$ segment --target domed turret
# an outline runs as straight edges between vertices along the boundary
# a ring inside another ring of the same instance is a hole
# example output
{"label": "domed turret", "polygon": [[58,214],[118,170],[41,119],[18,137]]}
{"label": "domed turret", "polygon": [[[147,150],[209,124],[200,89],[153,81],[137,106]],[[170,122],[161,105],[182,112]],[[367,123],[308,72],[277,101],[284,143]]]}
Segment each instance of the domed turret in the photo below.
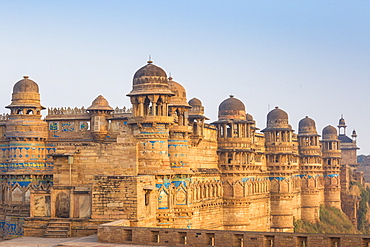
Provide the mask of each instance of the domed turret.
{"label": "domed turret", "polygon": [[172,77],[169,77],[169,81],[168,82],[169,88],[175,95],[170,98],[170,105],[177,106],[184,106],[190,108],[190,106],[187,102],[186,95],[186,91],[184,87],[180,84],[174,81]]}
{"label": "domed turret", "polygon": [[[30,79],[29,78],[28,76],[24,76],[22,80],[18,81],[13,87],[12,100],[11,104],[5,108],[20,108],[16,111],[18,111],[22,108],[38,108],[35,110],[39,113],[40,109],[45,109],[44,107],[40,105],[40,99],[39,88],[37,84],[37,83]],[[32,109],[27,109],[26,112],[22,112],[25,114]],[[35,111],[34,114],[36,113]]]}
{"label": "domed turret", "polygon": [[18,81],[13,87],[12,100],[10,105],[6,106],[6,108],[9,108],[11,112],[9,119],[6,124],[6,134],[5,134],[8,139],[15,139],[19,140],[30,139],[45,140],[47,137],[47,123],[40,119],[41,117],[41,110],[45,109],[40,103],[40,99],[39,88],[36,82],[28,78],[28,76],[24,76],[22,80]]}
{"label": "domed turret", "polygon": [[337,131],[336,128],[330,125],[329,125],[325,127],[322,132],[323,140],[334,140],[338,139]]}
{"label": "domed turret", "polygon": [[202,102],[197,98],[193,98],[187,103],[193,107],[198,106],[202,106]]}
{"label": "domed turret", "polygon": [[189,111],[189,115],[200,115],[200,116],[204,115],[204,108],[201,101],[197,98],[193,98],[187,103],[192,107]]}
{"label": "domed turret", "polygon": [[13,89],[13,93],[39,93],[39,88],[37,84],[37,83],[32,80],[30,80],[28,76],[23,76],[23,79],[19,81],[14,85]]}
{"label": "domed turret", "polygon": [[344,117],[343,119],[343,114],[339,120],[339,123],[337,127],[338,127],[339,133],[339,135],[341,135],[345,136],[346,134],[346,127],[347,127]]}
{"label": "domed turret", "polygon": [[219,109],[218,116],[219,120],[226,119],[240,119],[245,120],[246,118],[246,111],[245,106],[241,100],[237,99],[233,97],[235,96],[231,95],[229,96],[231,97],[225,100],[219,105]]}
{"label": "domed turret", "polygon": [[100,95],[93,101],[91,106],[86,109],[89,111],[94,111],[92,110],[101,111],[113,111],[113,110],[112,106],[111,108],[107,100],[101,95]]}
{"label": "domed turret", "polygon": [[307,116],[306,117],[300,120],[299,125],[299,129],[298,131],[299,135],[304,134],[308,134],[312,135],[313,134],[317,134],[315,121]]}
{"label": "domed turret", "polygon": [[267,118],[267,128],[265,129],[292,129],[291,125],[289,125],[288,116],[288,114],[284,111],[278,108],[278,107],[274,107],[276,108],[274,109],[268,113]]}
{"label": "domed turret", "polygon": [[92,104],[87,110],[91,115],[91,123],[93,127],[91,133],[95,141],[103,141],[108,133],[108,123],[107,118],[109,115],[113,110],[113,108],[109,106],[109,104],[107,100],[101,95],[99,95],[92,103]]}
{"label": "domed turret", "polygon": [[153,64],[152,61],[148,61],[148,64],[139,69],[134,75],[133,80],[133,88],[131,92],[126,96],[141,95],[157,94],[166,95],[174,95],[174,93],[170,91],[168,83],[167,75],[163,69]]}

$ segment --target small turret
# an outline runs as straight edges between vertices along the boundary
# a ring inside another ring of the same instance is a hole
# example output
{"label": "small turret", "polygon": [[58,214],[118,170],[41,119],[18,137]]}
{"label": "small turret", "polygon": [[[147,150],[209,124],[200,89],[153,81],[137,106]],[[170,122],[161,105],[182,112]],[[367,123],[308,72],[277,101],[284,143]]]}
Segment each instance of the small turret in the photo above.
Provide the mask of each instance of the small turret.
{"label": "small turret", "polygon": [[103,141],[106,137],[108,133],[108,122],[107,117],[113,112],[113,108],[109,106],[109,104],[107,100],[101,95],[100,95],[91,103],[93,104],[89,107],[87,109],[91,116],[91,121],[92,125],[91,132],[94,140],[99,141]]}

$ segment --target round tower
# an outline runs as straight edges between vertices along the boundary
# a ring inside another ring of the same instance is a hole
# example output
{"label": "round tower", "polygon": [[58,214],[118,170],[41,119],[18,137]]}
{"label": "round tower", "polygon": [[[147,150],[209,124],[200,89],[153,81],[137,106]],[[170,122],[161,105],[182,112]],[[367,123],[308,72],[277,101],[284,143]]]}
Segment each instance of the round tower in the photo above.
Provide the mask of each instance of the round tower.
{"label": "round tower", "polygon": [[[11,104],[5,107],[11,110],[5,128],[5,140],[1,149],[2,179],[8,182],[8,189],[3,191],[3,198],[0,202],[4,215],[5,225],[12,225],[16,228],[18,232],[22,232],[23,219],[30,216],[31,189],[47,191],[50,187],[53,177],[53,162],[49,156],[51,148],[46,147],[45,142],[47,139],[47,123],[41,119],[41,111],[45,108],[41,105],[40,100],[39,88],[36,82],[24,76],[22,80],[18,81],[13,88]],[[45,209],[42,213],[46,216],[50,216],[50,204],[45,203]],[[21,233],[11,233],[5,230],[3,234],[17,234]]]}
{"label": "round tower", "polygon": [[265,139],[267,167],[270,175],[271,185],[270,197],[271,199],[271,231],[284,232],[293,232],[293,217],[299,218],[300,214],[298,211],[300,207],[299,190],[299,186],[297,182],[298,166],[298,159],[293,140],[293,130],[288,120],[288,114],[277,107],[267,114],[267,127],[262,131],[265,135]]}
{"label": "round tower", "polygon": [[28,76],[24,76],[24,78],[16,83],[13,88],[12,100],[10,105],[6,106],[10,111],[9,119],[6,123],[6,138],[9,142],[9,149],[8,151],[9,163],[13,164],[11,169],[9,166],[8,173],[18,174],[21,173],[35,174],[42,173],[46,171],[51,171],[52,168],[46,163],[46,155],[45,142],[47,138],[47,123],[41,119],[41,110],[46,109],[41,105],[40,100],[39,87],[34,81],[29,79]]}
{"label": "round tower", "polygon": [[324,181],[324,198],[326,206],[332,206],[341,209],[340,189],[340,170],[341,166],[340,164],[341,156],[341,152],[339,144],[338,136],[336,128],[330,125],[328,125],[323,129],[322,134],[322,149],[323,159]]}
{"label": "round tower", "polygon": [[201,101],[197,98],[192,98],[188,103],[191,107],[189,110],[189,124],[192,126],[193,130],[191,136],[190,136],[192,143],[193,146],[197,146],[200,143],[204,136],[204,121],[209,119],[204,116],[204,106],[203,106]]}
{"label": "round tower", "polygon": [[101,95],[100,95],[91,103],[93,104],[89,107],[87,109],[91,116],[91,123],[92,127],[91,130],[92,136],[95,141],[102,142],[106,137],[108,133],[108,121],[107,117],[113,112],[113,108],[109,106],[109,104],[107,100]]}
{"label": "round tower", "polygon": [[218,117],[218,121],[212,123],[217,127],[218,135],[218,142],[219,166],[223,173],[254,173],[252,172],[260,169],[254,165],[254,153],[252,145],[254,143],[255,123],[252,116],[248,115],[249,119],[247,119],[245,106],[243,102],[231,95],[230,97],[224,100],[219,106]]}
{"label": "round tower", "polygon": [[186,95],[186,91],[184,87],[180,84],[174,81],[172,77],[170,77],[168,82],[169,88],[175,95],[170,98],[169,109],[169,115],[174,117],[174,123],[169,130],[168,151],[171,167],[177,173],[190,173],[188,156],[189,154],[189,137],[192,130],[191,126],[189,126],[189,110],[191,107],[187,102]]}
{"label": "round tower", "polygon": [[[217,137],[218,145],[219,167],[221,171],[221,180],[223,184],[223,195],[225,206],[223,222],[225,230],[233,229],[244,230],[259,229],[257,228],[267,229],[269,220],[267,216],[268,204],[268,194],[267,189],[268,181],[260,166],[256,164],[255,159],[255,122],[250,114],[246,114],[246,109],[244,103],[230,94],[230,97],[226,99],[219,105],[218,116],[218,120],[212,124],[216,126],[218,135]],[[256,207],[262,208],[259,212],[254,212],[250,205],[251,200],[255,202]],[[254,215],[259,220],[251,219],[250,215]]]}
{"label": "round tower", "polygon": [[153,64],[152,61],[148,61],[147,65],[143,66],[134,74],[132,91],[128,95],[131,101],[133,110],[133,115],[128,122],[132,127],[133,133],[139,142],[139,174],[163,174],[172,173],[168,155],[168,148],[169,126],[173,123],[174,117],[169,115],[169,109],[170,97],[175,95],[169,88],[167,76],[163,69]]}
{"label": "round tower", "polygon": [[314,120],[307,116],[299,121],[298,138],[300,161],[300,171],[302,176],[301,185],[301,215],[302,219],[312,222],[315,222],[319,220],[319,212],[320,204],[322,204],[323,190],[322,173],[323,175],[322,166],[322,156],[319,138],[319,136],[316,130],[316,125]]}

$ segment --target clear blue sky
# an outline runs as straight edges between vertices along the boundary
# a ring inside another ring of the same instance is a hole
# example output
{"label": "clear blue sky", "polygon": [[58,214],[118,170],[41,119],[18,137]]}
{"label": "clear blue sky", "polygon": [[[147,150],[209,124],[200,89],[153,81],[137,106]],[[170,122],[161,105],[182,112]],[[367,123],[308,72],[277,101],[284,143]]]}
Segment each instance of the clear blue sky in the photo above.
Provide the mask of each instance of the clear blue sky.
{"label": "clear blue sky", "polygon": [[[188,98],[197,97],[202,100],[208,117],[213,121],[217,118],[218,105],[231,93],[243,101],[249,113],[253,115],[259,128],[264,128],[268,111],[277,105],[289,114],[291,124],[296,131],[299,120],[307,115],[316,121],[319,134],[327,124],[336,126],[341,115],[346,119],[348,136],[355,127],[358,134],[359,153],[370,154],[370,115],[368,111],[370,104],[370,1],[314,1],[248,1],[244,0],[236,1],[92,1],[9,1],[1,0],[0,8],[0,106],[9,105],[14,83],[21,79],[23,75],[28,75],[40,85],[42,104],[47,107],[76,106],[88,106],[101,93],[113,107],[131,106],[126,95],[131,89],[132,77],[136,70],[145,65],[150,53],[153,61],[187,89]],[[7,113],[8,109],[2,108],[0,112]]]}

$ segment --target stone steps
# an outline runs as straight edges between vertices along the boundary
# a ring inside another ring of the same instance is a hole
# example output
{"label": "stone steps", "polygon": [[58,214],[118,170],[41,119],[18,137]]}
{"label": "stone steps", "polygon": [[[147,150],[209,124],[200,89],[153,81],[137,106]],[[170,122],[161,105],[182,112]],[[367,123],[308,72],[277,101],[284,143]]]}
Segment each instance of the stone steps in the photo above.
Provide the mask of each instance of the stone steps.
{"label": "stone steps", "polygon": [[44,236],[46,237],[57,238],[65,238],[70,237],[71,227],[71,226],[70,222],[54,221],[56,222],[48,222],[47,228],[46,228]]}

